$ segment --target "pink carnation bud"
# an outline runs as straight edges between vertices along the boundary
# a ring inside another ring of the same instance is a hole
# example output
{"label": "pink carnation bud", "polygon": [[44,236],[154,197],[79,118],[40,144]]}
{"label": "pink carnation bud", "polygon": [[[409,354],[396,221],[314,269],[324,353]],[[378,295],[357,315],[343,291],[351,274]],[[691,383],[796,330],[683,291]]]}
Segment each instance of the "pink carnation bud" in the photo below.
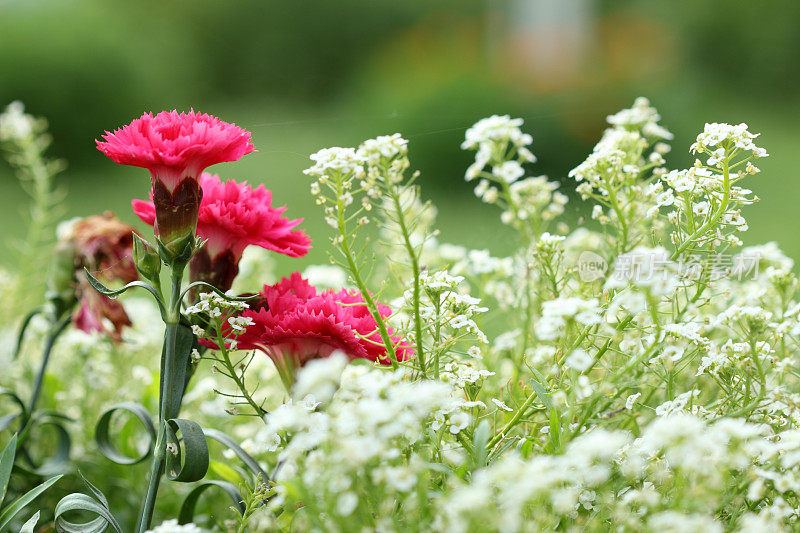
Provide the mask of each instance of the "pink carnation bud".
{"label": "pink carnation bud", "polygon": [[96,141],[98,149],[115,162],[149,169],[151,174],[153,196],[156,207],[156,231],[166,244],[194,232],[202,194],[198,180],[204,169],[217,163],[235,161],[256,149],[250,141],[250,133],[234,125],[222,121],[210,115],[195,112],[181,113],[174,111],[155,114],[148,113],[113,132],[106,132],[103,136],[104,141]]}
{"label": "pink carnation bud", "polygon": [[[191,281],[205,281],[224,291],[228,290],[238,272],[238,264],[244,250],[250,244],[293,257],[304,256],[310,248],[311,240],[303,231],[295,229],[303,220],[283,217],[286,207],[272,207],[272,193],[262,185],[253,188],[246,183],[238,183],[233,180],[222,182],[218,176],[203,172],[200,180],[202,199],[199,208],[197,228],[197,235],[208,242],[197,253],[190,263]],[[147,224],[154,224],[156,219],[156,207],[152,201],[132,200],[133,211]]]}

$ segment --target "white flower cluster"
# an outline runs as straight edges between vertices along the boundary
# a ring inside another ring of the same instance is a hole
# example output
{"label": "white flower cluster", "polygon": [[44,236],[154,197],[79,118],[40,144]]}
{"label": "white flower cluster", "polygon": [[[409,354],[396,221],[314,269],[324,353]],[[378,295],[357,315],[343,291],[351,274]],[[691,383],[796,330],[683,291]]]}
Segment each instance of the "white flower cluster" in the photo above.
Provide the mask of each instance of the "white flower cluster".
{"label": "white flower cluster", "polygon": [[300,495],[308,513],[314,513],[314,520],[326,520],[326,515],[346,522],[360,507],[377,518],[391,515],[397,502],[404,501],[411,508],[417,496],[416,489],[425,471],[431,430],[454,434],[462,431],[470,424],[470,414],[464,410],[465,401],[455,396],[452,386],[432,381],[409,381],[399,372],[388,372],[361,365],[343,367],[334,360],[317,367],[305,367],[299,373],[296,393],[308,391],[319,394],[319,385],[308,387],[309,383],[329,382],[341,373],[341,385],[328,402],[320,404],[316,396],[308,396],[302,401],[283,404],[266,417],[267,426],[256,439],[272,450],[278,450],[277,495],[269,506],[294,505]]}
{"label": "white flower cluster", "polygon": [[193,305],[186,308],[185,313],[190,316],[195,315],[202,315],[206,316],[213,331],[207,331],[197,324],[191,326],[193,333],[199,337],[209,336],[213,337],[217,334],[214,330],[223,328],[223,322],[227,322],[232,334],[236,335],[244,332],[246,327],[253,324],[253,319],[236,314],[250,306],[244,301],[228,299],[214,292],[200,293],[198,301]]}
{"label": "white flower cluster", "polygon": [[[644,429],[642,436],[636,440],[624,432],[595,429],[583,434],[568,444],[563,455],[535,455],[527,460],[515,453],[508,454],[498,462],[476,473],[469,483],[457,482],[452,490],[440,499],[435,529],[446,532],[489,531],[518,532],[551,531],[566,523],[579,530],[605,530],[610,523],[624,531],[724,531],[718,515],[725,514],[725,508],[718,508],[719,498],[733,479],[746,479],[750,484],[748,495],[753,510],[741,518],[739,531],[750,531],[749,526],[762,526],[752,531],[788,531],[787,522],[797,520],[797,511],[783,499],[799,486],[797,474],[800,440],[795,431],[782,434],[778,445],[766,438],[762,427],[735,419],[725,419],[709,424],[691,415],[680,414],[657,419]],[[664,508],[663,503],[671,498],[677,487],[691,497],[693,503],[685,510]],[[792,470],[790,474],[778,475],[772,470],[773,458],[781,455],[792,457],[780,462]]]}
{"label": "white flower cluster", "polygon": [[617,256],[614,269],[606,281],[605,287],[617,289],[624,288],[630,284],[636,287],[642,288],[653,295],[670,295],[675,291],[679,281],[677,264],[670,260],[669,252],[662,247],[652,248],[640,246],[630,252]]}
{"label": "white flower cluster", "polygon": [[602,322],[599,301],[595,298],[587,300],[576,297],[560,297],[554,300],[542,302],[542,315],[535,327],[537,337],[542,340],[549,341],[558,339],[564,335],[569,324],[576,324],[580,326],[592,326]]}
{"label": "white flower cluster", "polygon": [[697,136],[696,142],[689,149],[694,153],[708,153],[715,159],[709,161],[709,165],[715,165],[726,150],[735,148],[742,151],[751,152],[753,157],[760,158],[769,156],[766,150],[755,145],[754,140],[760,135],[749,132],[747,124],[743,123],[734,126],[726,123],[706,123],[703,132]]}
{"label": "white flower cluster", "polygon": [[193,305],[186,308],[184,312],[188,315],[201,314],[206,314],[210,317],[217,318],[234,311],[241,311],[250,307],[245,301],[228,299],[212,291],[200,293],[198,301]]}
{"label": "white flower cluster", "polygon": [[[465,174],[465,180],[470,181],[482,175],[504,184],[513,183],[525,174],[521,164],[537,161],[535,157],[527,147],[532,143],[532,137],[528,134],[523,133],[520,128],[523,123],[522,119],[512,119],[507,115],[501,116],[496,115],[481,120],[467,130],[464,141],[460,147],[465,150],[477,150],[475,161],[467,170]],[[483,172],[487,165],[493,166],[491,173]]]}
{"label": "white flower cluster", "polygon": [[40,122],[32,116],[24,112],[24,105],[18,101],[14,101],[8,105],[0,116],[0,141],[21,142],[31,138],[41,129]]}
{"label": "white flower cluster", "polygon": [[673,134],[658,124],[661,117],[655,108],[650,105],[650,101],[644,97],[638,97],[631,108],[622,110],[615,114],[607,117],[607,122],[613,126],[617,126],[636,131],[641,131],[645,136],[669,140],[673,139]]}
{"label": "white flower cluster", "polygon": [[516,147],[524,147],[529,146],[532,142],[532,136],[525,134],[520,129],[524,121],[518,117],[513,119],[508,115],[494,115],[480,120],[466,131],[465,140],[460,147],[463,149],[480,149],[485,146],[503,143],[508,143]]}
{"label": "white flower cluster", "polygon": [[[525,147],[531,143],[530,136],[521,132],[522,120],[495,116],[480,121],[468,130],[461,149],[477,149],[475,161],[464,174],[467,181],[481,178],[474,190],[476,196],[486,203],[499,205],[503,209],[501,220],[506,224],[520,226],[533,226],[534,231],[541,231],[540,224],[548,222],[564,212],[564,207],[568,200],[567,196],[557,191],[559,183],[549,181],[545,176],[525,177],[523,164],[536,161],[534,155]],[[491,168],[490,173],[485,170],[488,164]]]}
{"label": "white flower cluster", "polygon": [[364,158],[357,154],[354,148],[332,147],[328,148],[324,148],[309,157],[315,164],[302,172],[306,175],[316,177],[323,183],[331,178],[334,173],[338,175],[348,175],[358,177],[363,176],[364,172]]}
{"label": "white flower cluster", "polygon": [[[486,337],[475,321],[476,315],[484,313],[489,309],[480,305],[481,300],[463,292],[467,288],[463,285],[464,277],[451,275],[445,270],[430,273],[426,271],[420,273],[420,285],[427,299],[418,303],[421,316],[433,327],[446,327],[452,335],[459,336],[465,334],[473,335],[483,342],[486,342]],[[404,293],[404,308],[409,309],[415,305],[413,288],[409,288]]]}
{"label": "white flower cluster", "polygon": [[594,188],[602,192],[617,188],[620,184],[636,180],[641,172],[640,163],[641,154],[647,146],[647,142],[638,132],[630,131],[620,128],[611,128],[606,130],[590,156],[567,174],[579,182],[584,182],[577,190],[585,196]]}
{"label": "white flower cluster", "polygon": [[408,149],[408,141],[402,137],[398,132],[392,135],[382,136],[364,141],[359,147],[356,154],[362,159],[372,165],[376,165],[385,160],[390,160],[399,156],[406,156]]}
{"label": "white flower cluster", "polygon": [[186,524],[180,525],[177,520],[173,519],[164,521],[163,523],[148,531],[148,533],[202,533],[205,531],[193,524]]}
{"label": "white flower cluster", "polygon": [[482,249],[480,250],[471,250],[465,251],[463,258],[454,264],[451,270],[454,274],[462,274],[471,278],[479,278],[483,276],[494,276],[503,277],[511,274],[513,266],[513,259],[509,257],[501,258],[493,257],[488,250]]}

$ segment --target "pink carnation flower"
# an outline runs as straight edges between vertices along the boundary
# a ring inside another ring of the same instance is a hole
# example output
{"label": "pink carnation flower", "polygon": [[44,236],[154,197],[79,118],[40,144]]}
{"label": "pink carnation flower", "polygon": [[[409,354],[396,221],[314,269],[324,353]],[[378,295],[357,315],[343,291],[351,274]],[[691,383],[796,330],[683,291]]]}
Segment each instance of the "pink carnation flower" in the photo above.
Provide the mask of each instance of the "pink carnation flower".
{"label": "pink carnation flower", "polygon": [[[359,293],[347,290],[318,292],[298,272],[272,286],[265,286],[257,299],[250,302],[250,307],[241,314],[252,320],[253,324],[247,327],[244,333],[234,337],[229,330],[226,335],[237,340],[238,349],[260,349],[272,358],[285,381],[291,382],[294,369],[303,365],[311,359],[327,357],[335,351],[342,351],[352,359],[362,358],[383,364],[390,364],[391,360],[377,330],[377,325]],[[395,356],[398,361],[405,361],[413,356],[413,349],[390,329],[389,333],[395,348]],[[392,314],[389,306],[379,305],[379,311],[384,318]]]}
{"label": "pink carnation flower", "polygon": [[148,168],[151,174],[154,200],[156,205],[156,231],[166,244],[194,232],[201,195],[198,179],[204,169],[217,163],[235,161],[256,149],[250,141],[250,133],[234,125],[222,121],[210,115],[195,112],[181,113],[174,111],[155,114],[148,113],[117,130],[105,133],[102,141],[96,140],[98,149],[117,163]]}
{"label": "pink carnation flower", "polygon": [[[228,290],[238,271],[238,264],[244,250],[250,244],[293,257],[304,256],[310,248],[311,240],[303,231],[295,229],[303,220],[283,217],[286,207],[272,207],[272,193],[262,185],[253,188],[246,183],[238,183],[233,180],[222,182],[217,175],[203,173],[200,179],[202,194],[197,223],[197,235],[207,241],[204,247],[195,255],[190,264],[192,281],[203,280],[222,290]],[[133,211],[146,223],[153,225],[156,219],[156,210],[153,201],[132,200]]]}

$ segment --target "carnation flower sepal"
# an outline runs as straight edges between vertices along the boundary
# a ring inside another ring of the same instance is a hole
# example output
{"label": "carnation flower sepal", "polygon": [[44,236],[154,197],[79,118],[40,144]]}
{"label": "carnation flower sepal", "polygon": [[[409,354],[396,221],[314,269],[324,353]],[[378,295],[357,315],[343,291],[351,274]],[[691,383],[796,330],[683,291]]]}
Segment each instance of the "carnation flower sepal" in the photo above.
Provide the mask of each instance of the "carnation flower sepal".
{"label": "carnation flower sepal", "polygon": [[203,246],[204,242],[195,236],[194,233],[189,233],[173,241],[166,243],[158,235],[156,238],[158,253],[164,263],[173,267],[183,269],[188,262],[190,261],[196,250]]}
{"label": "carnation flower sepal", "polygon": [[197,225],[200,206],[203,194],[197,178],[184,178],[171,192],[161,180],[153,180],[152,195],[155,208],[157,235],[171,247],[174,242],[179,244],[186,234],[194,235]]}

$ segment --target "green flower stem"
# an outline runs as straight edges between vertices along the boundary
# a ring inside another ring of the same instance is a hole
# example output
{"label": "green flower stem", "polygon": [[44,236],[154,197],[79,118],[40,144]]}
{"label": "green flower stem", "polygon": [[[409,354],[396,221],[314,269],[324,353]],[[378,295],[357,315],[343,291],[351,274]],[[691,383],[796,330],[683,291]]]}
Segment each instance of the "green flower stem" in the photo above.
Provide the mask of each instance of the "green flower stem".
{"label": "green flower stem", "polygon": [[419,259],[416,251],[411,241],[411,237],[405,220],[405,216],[401,205],[398,187],[389,185],[388,189],[397,213],[397,219],[404,240],[404,244],[411,263],[413,280],[414,322],[416,342],[416,352],[422,375],[426,375],[426,364],[423,346],[422,331],[422,322],[420,308],[420,272]]}
{"label": "green flower stem", "polygon": [[28,413],[32,416],[41,393],[44,377],[51,353],[57,339],[70,323],[70,314],[66,313],[54,322],[50,331],[47,337],[40,368],[36,376],[35,382],[28,408]]}
{"label": "green flower stem", "polygon": [[346,230],[346,221],[344,216],[345,208],[344,202],[341,198],[344,191],[340,190],[338,195],[337,204],[337,226],[339,230],[341,242],[339,247],[347,262],[348,269],[362,296],[368,309],[372,315],[376,322],[380,336],[387,350],[387,355],[391,362],[393,368],[397,368],[398,364],[394,346],[387,329],[385,321],[379,310],[375,301],[368,289],[360,273],[356,260],[355,255],[350,247],[349,236]]}
{"label": "green flower stem", "polygon": [[[244,381],[244,374],[240,377],[237,373],[235,366],[230,358],[230,354],[227,348],[221,330],[221,326],[216,326],[216,345],[220,347],[219,352],[222,358],[220,363],[224,364],[227,371],[226,376],[233,380],[246,402],[253,408],[254,412],[257,416],[263,417],[266,413],[262,406],[258,405],[246,388]],[[287,369],[282,365],[275,361],[275,365],[282,380],[289,393],[291,393],[291,379],[293,379],[293,374],[290,368],[287,375]]]}
{"label": "green flower stem", "polygon": [[172,264],[172,283],[171,298],[167,309],[164,340],[161,367],[161,386],[159,402],[159,429],[154,448],[147,491],[138,522],[136,532],[145,533],[150,527],[159,485],[165,469],[167,446],[166,421],[177,416],[178,412],[171,412],[173,383],[175,375],[176,347],[180,317],[181,293],[181,282],[186,264]]}
{"label": "green flower stem", "polygon": [[538,396],[535,390],[530,393],[530,394],[523,402],[506,425],[499,431],[495,435],[487,444],[487,450],[491,450],[493,448],[507,435],[509,431],[515,427],[528,409]]}
{"label": "green flower stem", "polygon": [[727,210],[730,199],[730,155],[723,163],[723,197],[719,207],[712,217],[684,241],[675,251],[670,259],[675,260],[697,239],[703,236],[706,232],[714,227],[719,219]]}

